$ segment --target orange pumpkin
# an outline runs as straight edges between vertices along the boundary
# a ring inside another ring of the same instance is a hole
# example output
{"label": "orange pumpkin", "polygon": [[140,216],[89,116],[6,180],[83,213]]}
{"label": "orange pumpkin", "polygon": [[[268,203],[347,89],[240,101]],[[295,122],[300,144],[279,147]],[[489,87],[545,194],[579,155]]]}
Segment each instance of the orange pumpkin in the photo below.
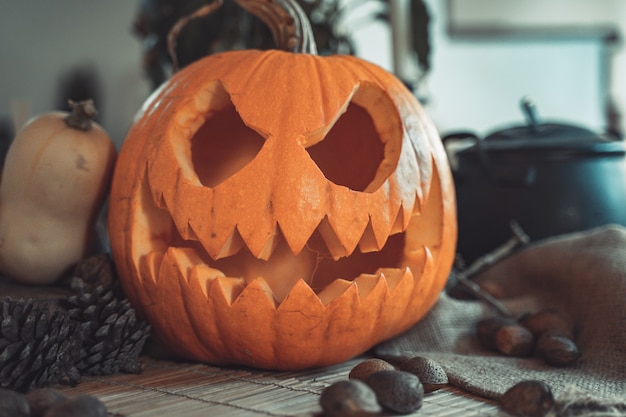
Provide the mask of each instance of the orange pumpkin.
{"label": "orange pumpkin", "polygon": [[144,104],[122,146],[114,175],[110,200],[109,228],[113,254],[126,294],[152,325],[154,334],[170,349],[185,357],[216,364],[241,364],[270,369],[301,369],[338,363],[408,329],[424,316],[437,299],[451,268],[456,246],[456,216],[453,184],[446,156],[435,128],[413,96],[391,73],[352,56],[323,57],[279,51],[245,51],[225,52],[202,59],[179,71]]}

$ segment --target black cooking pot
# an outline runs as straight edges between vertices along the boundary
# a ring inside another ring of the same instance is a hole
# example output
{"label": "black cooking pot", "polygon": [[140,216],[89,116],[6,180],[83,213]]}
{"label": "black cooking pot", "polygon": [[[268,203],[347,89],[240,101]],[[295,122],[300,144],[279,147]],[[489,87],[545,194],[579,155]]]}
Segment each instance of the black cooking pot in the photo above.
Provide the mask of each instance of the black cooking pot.
{"label": "black cooking pot", "polygon": [[[552,123],[539,123],[533,102],[524,98],[522,105],[528,124],[494,132],[482,139],[471,133],[456,133],[444,136],[443,140],[449,153],[453,153],[451,162],[456,186],[458,211],[458,251],[466,262],[470,262],[499,246],[511,236],[510,222],[515,219],[532,240],[582,230],[609,223],[626,224],[626,147],[620,137],[599,135],[581,127]],[[452,144],[461,145],[459,141],[470,142],[469,146],[455,153]]]}

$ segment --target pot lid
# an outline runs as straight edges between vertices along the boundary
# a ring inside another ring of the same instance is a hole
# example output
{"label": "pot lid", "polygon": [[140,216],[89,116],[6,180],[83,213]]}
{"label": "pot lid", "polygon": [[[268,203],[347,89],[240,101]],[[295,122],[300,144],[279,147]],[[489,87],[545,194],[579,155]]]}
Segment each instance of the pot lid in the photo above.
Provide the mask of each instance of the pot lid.
{"label": "pot lid", "polygon": [[521,100],[521,107],[526,117],[527,124],[493,132],[476,143],[484,151],[520,151],[524,150],[531,151],[535,150],[550,151],[600,152],[605,153],[619,152],[623,153],[626,149],[623,142],[618,140],[614,137],[605,137],[585,128],[573,125],[556,123],[540,123],[534,103],[527,96]]}

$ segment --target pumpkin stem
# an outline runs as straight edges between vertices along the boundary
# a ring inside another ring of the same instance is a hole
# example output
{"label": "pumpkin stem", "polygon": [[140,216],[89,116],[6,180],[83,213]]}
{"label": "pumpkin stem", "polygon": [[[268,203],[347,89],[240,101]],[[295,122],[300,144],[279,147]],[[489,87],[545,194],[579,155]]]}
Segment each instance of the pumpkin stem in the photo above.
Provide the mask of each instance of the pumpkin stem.
{"label": "pumpkin stem", "polygon": [[92,127],[92,122],[98,112],[92,99],[76,102],[71,99],[67,101],[72,108],[72,112],[65,118],[65,123],[70,127],[88,132]]}
{"label": "pumpkin stem", "polygon": [[315,42],[312,28],[307,16],[296,0],[234,0],[244,9],[260,18],[269,28],[271,31],[277,48],[287,51],[301,53],[317,54],[317,48]]}
{"label": "pumpkin stem", "polygon": [[[317,54],[317,49],[312,28],[307,16],[296,0],[234,0],[244,9],[261,19],[270,29],[277,49],[298,53]],[[223,0],[215,0],[210,3],[199,8],[193,13],[178,20],[168,33],[167,40],[167,48],[172,64],[172,69],[175,74],[180,69],[176,53],[177,39],[184,26],[191,20],[209,15],[223,5]]]}

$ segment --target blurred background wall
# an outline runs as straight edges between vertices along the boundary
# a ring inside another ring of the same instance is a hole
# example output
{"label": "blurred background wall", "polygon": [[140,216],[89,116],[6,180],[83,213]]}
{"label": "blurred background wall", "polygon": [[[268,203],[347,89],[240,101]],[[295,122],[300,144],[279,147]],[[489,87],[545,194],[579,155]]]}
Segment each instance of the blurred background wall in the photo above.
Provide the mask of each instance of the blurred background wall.
{"label": "blurred background wall", "polygon": [[[626,70],[621,45],[610,47],[619,50],[608,59],[606,44],[598,37],[518,37],[449,35],[449,2],[442,0],[424,0],[430,15],[431,69],[420,86],[419,94],[440,131],[472,130],[482,134],[509,122],[524,122],[517,103],[523,95],[532,95],[543,118],[570,121],[599,131],[607,127],[607,94],[614,96],[619,112],[626,110]],[[119,146],[134,114],[149,93],[150,87],[141,68],[142,45],[132,33],[132,25],[140,0],[0,0],[0,118],[13,120],[19,125],[26,117],[59,107],[59,91],[68,75],[78,70],[95,75],[101,122]],[[381,22],[353,27],[358,55],[393,71],[390,29]],[[610,2],[616,9],[611,12],[620,30],[626,23],[626,5],[619,7]],[[587,0],[589,7],[603,7],[605,0]],[[579,20],[584,25],[587,13],[581,9]],[[607,78],[612,70],[614,75],[610,86]]]}

